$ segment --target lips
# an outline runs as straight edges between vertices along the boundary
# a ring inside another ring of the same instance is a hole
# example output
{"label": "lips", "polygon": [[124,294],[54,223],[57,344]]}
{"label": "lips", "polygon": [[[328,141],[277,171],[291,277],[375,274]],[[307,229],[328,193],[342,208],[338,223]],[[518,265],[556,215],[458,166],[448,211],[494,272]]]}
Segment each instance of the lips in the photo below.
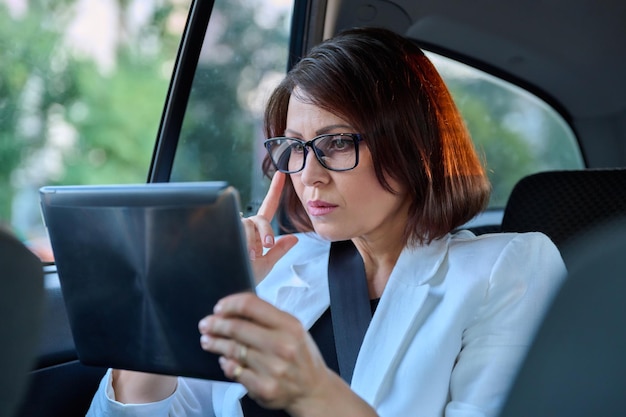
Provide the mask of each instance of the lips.
{"label": "lips", "polygon": [[312,216],[321,216],[326,215],[330,213],[335,210],[339,206],[320,200],[312,200],[307,203],[308,212]]}

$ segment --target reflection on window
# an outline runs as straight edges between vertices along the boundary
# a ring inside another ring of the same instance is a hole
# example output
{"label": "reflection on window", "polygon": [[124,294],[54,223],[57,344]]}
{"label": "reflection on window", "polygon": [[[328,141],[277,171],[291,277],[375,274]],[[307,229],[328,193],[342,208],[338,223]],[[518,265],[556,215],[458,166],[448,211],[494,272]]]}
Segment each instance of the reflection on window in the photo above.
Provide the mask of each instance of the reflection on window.
{"label": "reflection on window", "polygon": [[525,176],[538,171],[582,168],[584,164],[578,144],[572,131],[559,114],[543,101],[522,89],[470,67],[432,53],[427,54],[443,76],[469,128],[477,150],[484,158],[493,189],[489,208],[503,208],[516,181]]}
{"label": "reflection on window", "polygon": [[37,246],[46,237],[40,217],[38,189],[43,185],[145,182],[174,61],[186,19],[190,0],[163,0],[156,2],[141,0],[76,0],[56,1],[0,0],[0,194],[0,222],[7,226],[30,245]]}
{"label": "reflection on window", "polygon": [[171,175],[171,181],[224,180],[238,189],[244,212],[255,212],[266,191],[267,182],[263,179],[260,165],[264,152],[263,146],[262,117],[265,104],[270,92],[284,76],[286,69],[292,3],[284,0],[217,0],[212,13],[194,80]]}

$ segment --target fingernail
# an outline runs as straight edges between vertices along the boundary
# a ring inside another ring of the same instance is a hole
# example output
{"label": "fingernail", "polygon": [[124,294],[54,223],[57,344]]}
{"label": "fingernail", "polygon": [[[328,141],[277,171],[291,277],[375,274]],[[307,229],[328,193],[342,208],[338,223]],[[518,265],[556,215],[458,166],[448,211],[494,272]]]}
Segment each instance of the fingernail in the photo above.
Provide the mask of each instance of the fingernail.
{"label": "fingernail", "polygon": [[272,245],[274,244],[274,240],[272,236],[271,235],[267,235],[265,238],[265,244],[268,245]]}
{"label": "fingernail", "polygon": [[218,313],[222,311],[222,307],[221,303],[218,302],[214,307],[213,311],[214,313]]}
{"label": "fingernail", "polygon": [[207,320],[203,319],[199,322],[199,330],[202,331],[207,331],[208,329],[208,325]]}
{"label": "fingernail", "polygon": [[251,249],[249,252],[249,256],[250,260],[254,260],[256,259],[256,255],[254,250]]}
{"label": "fingernail", "polygon": [[200,338],[200,343],[203,345],[205,345],[209,343],[210,341],[210,337],[206,335],[202,335]]}

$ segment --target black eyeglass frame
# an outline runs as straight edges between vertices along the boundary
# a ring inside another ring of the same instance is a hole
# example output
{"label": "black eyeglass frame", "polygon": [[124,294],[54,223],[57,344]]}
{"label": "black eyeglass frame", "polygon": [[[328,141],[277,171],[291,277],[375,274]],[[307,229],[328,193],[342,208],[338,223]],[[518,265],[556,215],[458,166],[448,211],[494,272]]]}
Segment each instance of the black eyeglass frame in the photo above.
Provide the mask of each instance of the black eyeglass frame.
{"label": "black eyeglass frame", "polygon": [[[276,137],[270,138],[264,141],[264,146],[274,167],[279,171],[286,174],[294,174],[302,171],[305,167],[308,154],[307,147],[311,148],[318,162],[326,169],[331,171],[340,172],[352,170],[358,166],[359,160],[359,144],[363,139],[362,135],[358,133],[329,133],[317,136],[308,141],[290,137]],[[354,142],[355,148],[355,162],[353,166],[349,168],[336,169],[328,167],[321,157],[318,153],[320,150],[314,146],[314,143],[319,140],[331,136],[349,137]],[[272,156],[270,148],[271,143],[277,140],[284,140],[286,139],[301,143],[302,144],[304,152],[302,167],[300,169],[293,171],[280,169]]]}

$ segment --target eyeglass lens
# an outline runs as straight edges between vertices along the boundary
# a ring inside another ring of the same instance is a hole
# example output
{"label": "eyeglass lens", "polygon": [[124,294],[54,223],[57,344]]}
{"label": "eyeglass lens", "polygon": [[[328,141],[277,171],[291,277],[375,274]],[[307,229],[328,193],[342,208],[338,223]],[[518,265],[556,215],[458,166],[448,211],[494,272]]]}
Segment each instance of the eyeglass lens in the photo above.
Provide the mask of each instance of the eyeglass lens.
{"label": "eyeglass lens", "polygon": [[354,168],[357,163],[357,152],[355,139],[348,135],[331,135],[321,135],[310,142],[310,145],[302,141],[289,138],[278,138],[268,141],[267,148],[273,161],[280,171],[288,173],[293,173],[301,171],[304,167],[308,152],[306,148],[308,145],[312,148],[319,162],[326,168],[332,170],[348,170]]}

